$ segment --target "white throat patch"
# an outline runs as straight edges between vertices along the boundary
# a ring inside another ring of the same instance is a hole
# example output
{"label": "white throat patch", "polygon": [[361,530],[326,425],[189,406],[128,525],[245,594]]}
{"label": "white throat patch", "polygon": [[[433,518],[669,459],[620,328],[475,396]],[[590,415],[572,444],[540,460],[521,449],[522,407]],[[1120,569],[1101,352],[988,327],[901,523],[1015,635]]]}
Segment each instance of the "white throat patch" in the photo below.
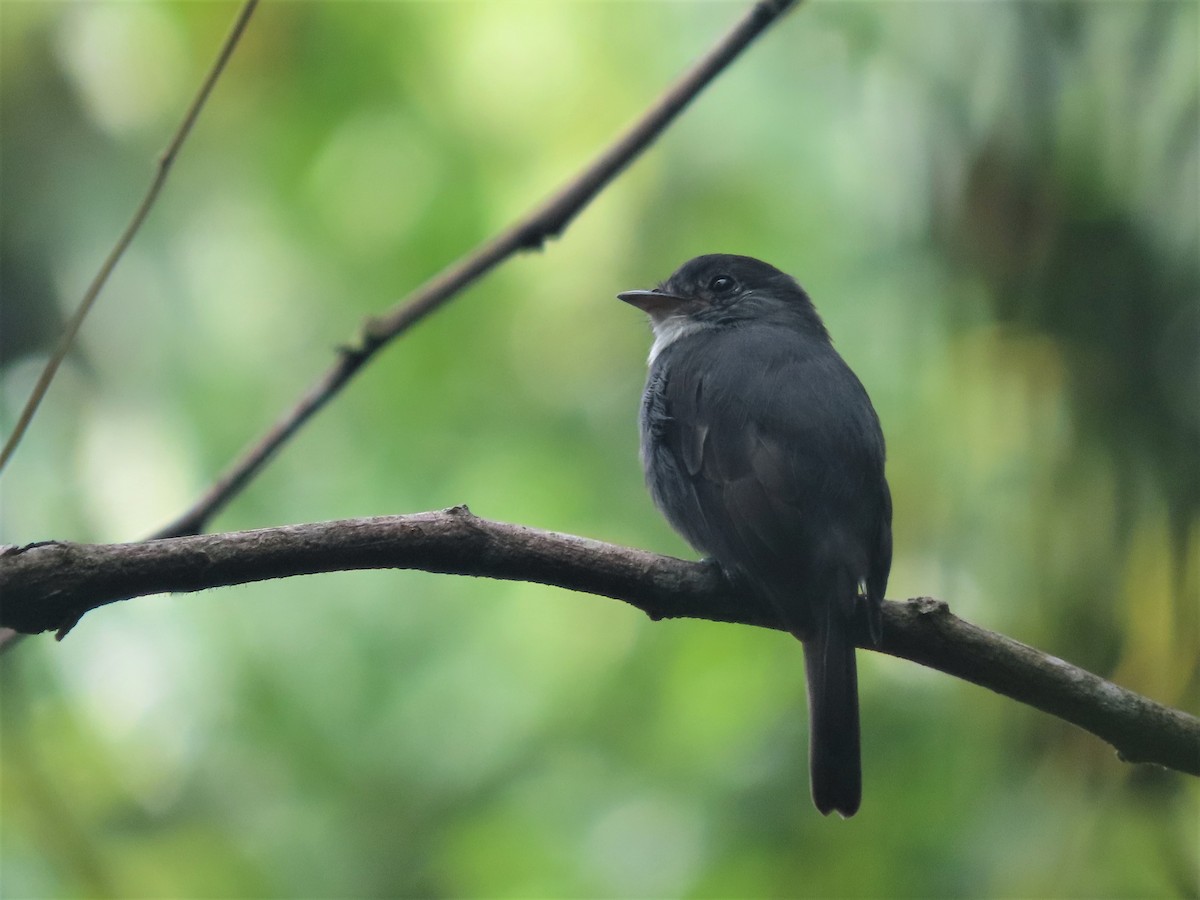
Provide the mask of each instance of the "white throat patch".
{"label": "white throat patch", "polygon": [[661,321],[652,321],[652,326],[655,337],[649,356],[648,363],[652,365],[660,353],[677,340],[691,333],[704,327],[704,325],[688,317],[680,315],[675,315]]}

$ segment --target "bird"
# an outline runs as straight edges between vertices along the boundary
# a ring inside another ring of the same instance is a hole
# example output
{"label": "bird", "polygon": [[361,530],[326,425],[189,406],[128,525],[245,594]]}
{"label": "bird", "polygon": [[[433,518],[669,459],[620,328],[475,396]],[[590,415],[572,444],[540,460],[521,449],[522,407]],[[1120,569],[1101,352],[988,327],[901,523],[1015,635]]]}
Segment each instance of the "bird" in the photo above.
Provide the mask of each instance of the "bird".
{"label": "bird", "polygon": [[855,636],[865,634],[874,647],[882,640],[882,605],[892,558],[892,502],[885,474],[885,443],[879,419],[864,386],[836,350],[811,298],[793,277],[754,257],[711,253],[687,261],[655,289],[625,291],[616,296],[648,314],[654,336],[640,415],[641,456],[648,492],[667,520],[696,550],[718,563],[731,582],[752,592],[803,645],[808,695],[810,791],[819,813],[852,817],[861,806],[862,784]]}

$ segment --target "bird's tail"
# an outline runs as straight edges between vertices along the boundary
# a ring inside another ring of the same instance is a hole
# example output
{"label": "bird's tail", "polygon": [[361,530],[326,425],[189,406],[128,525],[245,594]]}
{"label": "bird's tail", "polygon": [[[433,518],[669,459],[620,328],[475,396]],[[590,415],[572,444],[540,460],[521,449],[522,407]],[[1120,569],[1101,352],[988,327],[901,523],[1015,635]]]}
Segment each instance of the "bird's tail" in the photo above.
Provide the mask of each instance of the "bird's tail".
{"label": "bird's tail", "polygon": [[810,786],[814,804],[824,816],[835,810],[844,818],[852,817],[859,808],[862,791],[859,718],[855,649],[849,633],[849,622],[835,610],[829,610],[826,621],[816,628],[804,643],[809,703],[810,733]]}

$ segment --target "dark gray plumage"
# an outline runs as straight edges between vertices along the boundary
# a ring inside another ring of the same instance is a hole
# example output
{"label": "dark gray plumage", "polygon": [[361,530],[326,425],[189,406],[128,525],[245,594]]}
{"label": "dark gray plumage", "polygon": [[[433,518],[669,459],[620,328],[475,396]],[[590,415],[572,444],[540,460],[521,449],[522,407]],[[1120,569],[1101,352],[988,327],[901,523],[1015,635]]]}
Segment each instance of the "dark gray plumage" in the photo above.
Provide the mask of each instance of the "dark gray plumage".
{"label": "dark gray plumage", "polygon": [[881,607],[891,562],[891,500],[884,474],[885,440],[865,389],[836,351],[809,297],[791,277],[755,258],[721,254],[701,256],[686,263],[655,291],[631,291],[619,297],[649,313],[656,337],[641,415],[642,454],[648,488],[669,522],[698,550],[715,558],[732,576],[761,593],[804,646],[809,692],[811,789],[815,805],[824,815],[835,809],[846,818],[857,812],[861,797],[859,720],[853,635],[865,624],[876,643],[881,629]]}

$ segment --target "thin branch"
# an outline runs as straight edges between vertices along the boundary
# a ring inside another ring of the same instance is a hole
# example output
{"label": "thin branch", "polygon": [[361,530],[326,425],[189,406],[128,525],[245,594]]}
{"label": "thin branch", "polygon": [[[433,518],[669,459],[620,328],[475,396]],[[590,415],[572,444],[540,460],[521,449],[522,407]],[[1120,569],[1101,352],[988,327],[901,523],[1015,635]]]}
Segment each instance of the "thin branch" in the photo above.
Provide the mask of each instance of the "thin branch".
{"label": "thin branch", "polygon": [[154,534],[158,538],[200,533],[209,519],[238,494],[285,443],[346,384],[382,348],[508,258],[519,252],[540,249],[546,241],[560,234],[581,210],[671,124],[678,114],[750,44],[778,18],[801,0],[761,0],[643,115],[569,183],[505,231],[486,242],[427,281],[389,311],[368,321],[354,345],[341,348],[335,363],[311,386],[298,403],[243,452],[190,509]]}
{"label": "thin branch", "polygon": [[64,359],[70,350],[82,324],[112,272],[140,229],[160,194],[178,154],[246,28],[259,0],[246,0],[239,12],[216,57],[167,147],[158,158],[155,175],[130,220],[103,262],[71,317],[56,349],[41,373],[9,437],[0,451],[0,471],[2,471],[20,443]]}
{"label": "thin branch", "polygon": [[[800,0],[761,0],[700,60],[658,99],[648,111],[570,182],[509,229],[479,247],[426,282],[388,312],[368,322],[355,346],[342,347],[334,364],[257,441],[249,446],[187,511],[154,533],[152,539],[198,534],[215,514],[244,489],[280,448],[341,390],[377,351],[516,252],[540,248],[545,241],[560,234],[580,211],[671,124],[675,117],[757,37]],[[19,644],[20,636],[0,628],[0,654]]]}
{"label": "thin branch", "polygon": [[[583,538],[483,520],[461,507],[440,512],[279,527],[227,534],[190,536],[132,544],[92,545],[52,542],[0,549],[0,624],[30,633],[56,629],[105,604],[151,593],[186,592],[288,576],[340,570],[394,568],[542,583],[623,600],[656,619],[686,617],[780,629],[771,613],[737,592],[715,566],[676,559]],[[883,641],[878,650],[963,678],[1064,719],[1109,742],[1126,761],[1153,763],[1200,776],[1200,720],[1186,713],[1170,709],[1033,648],[957,619],[941,601],[922,599],[884,603]]]}

